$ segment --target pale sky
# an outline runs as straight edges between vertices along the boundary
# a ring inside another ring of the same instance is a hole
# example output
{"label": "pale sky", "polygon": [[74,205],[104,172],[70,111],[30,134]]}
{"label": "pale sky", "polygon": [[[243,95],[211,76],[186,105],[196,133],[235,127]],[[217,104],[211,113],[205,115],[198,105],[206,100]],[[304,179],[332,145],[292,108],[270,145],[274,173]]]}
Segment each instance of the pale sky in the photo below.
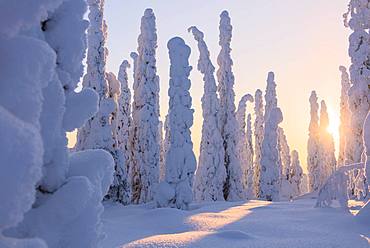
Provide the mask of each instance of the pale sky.
{"label": "pale sky", "polygon": [[[340,85],[339,65],[349,65],[349,59],[347,54],[349,30],[344,27],[342,15],[347,9],[348,0],[215,0],[160,1],[138,0],[133,1],[106,0],[105,16],[108,26],[108,38],[107,47],[109,52],[106,70],[117,74],[119,66],[124,58],[132,62],[129,56],[130,52],[136,51],[141,17],[146,8],[152,8],[157,18],[158,47],[157,54],[158,73],[160,77],[160,98],[161,118],[164,119],[168,108],[168,100],[167,93],[168,87],[169,59],[166,45],[168,40],[175,36],[181,36],[192,49],[190,63],[193,67],[190,77],[192,82],[191,94],[195,111],[192,133],[194,151],[198,157],[202,120],[201,104],[200,100],[203,93],[202,76],[196,68],[199,53],[192,35],[187,32],[187,28],[194,25],[203,31],[216,69],[217,65],[216,58],[219,51],[218,40],[219,13],[228,9],[233,27],[232,56],[234,64],[236,107],[241,96],[247,93],[253,94],[258,89],[265,90],[268,71],[274,71],[277,85],[278,103],[284,115],[283,127],[287,136],[290,148],[299,150],[301,163],[306,166],[306,149],[309,118],[309,105],[308,100],[311,90],[316,90],[320,100],[325,98],[333,124],[331,129],[335,129],[338,124]],[[130,71],[130,86],[132,86],[132,71]],[[252,112],[252,105],[247,109]]]}

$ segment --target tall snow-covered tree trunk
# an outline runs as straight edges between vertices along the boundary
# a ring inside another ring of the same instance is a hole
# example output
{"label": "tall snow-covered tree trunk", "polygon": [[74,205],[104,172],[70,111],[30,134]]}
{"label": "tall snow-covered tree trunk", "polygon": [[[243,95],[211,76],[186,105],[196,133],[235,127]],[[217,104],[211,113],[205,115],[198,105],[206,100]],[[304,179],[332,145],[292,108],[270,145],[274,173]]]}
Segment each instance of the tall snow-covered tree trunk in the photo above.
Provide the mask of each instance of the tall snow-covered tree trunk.
{"label": "tall snow-covered tree trunk", "polygon": [[292,191],[291,178],[291,161],[290,150],[285,133],[283,128],[279,127],[278,130],[278,143],[279,155],[281,163],[280,173],[281,187],[281,191],[280,193],[282,197],[286,197],[290,198],[292,195]]}
{"label": "tall snow-covered tree trunk", "polygon": [[261,155],[262,145],[264,133],[264,107],[263,102],[262,91],[258,89],[255,93],[255,104],[254,108],[255,116],[254,129],[255,151],[254,174],[253,178],[254,184],[254,193],[256,197],[256,198],[260,198],[260,181],[261,165],[260,163],[261,159]]}
{"label": "tall snow-covered tree trunk", "polygon": [[166,168],[165,181],[160,184],[155,198],[158,207],[164,207],[168,206],[183,209],[188,209],[192,199],[192,192],[193,178],[196,167],[196,160],[193,151],[193,146],[190,129],[193,124],[193,114],[194,110],[191,108],[192,102],[189,90],[191,85],[189,78],[190,72],[192,68],[189,64],[188,59],[190,55],[190,49],[181,38],[175,37],[170,40],[167,45],[169,52],[171,66],[170,67],[170,85],[168,93],[169,97],[169,111],[167,116],[168,126],[169,147],[166,152],[165,166]]}
{"label": "tall snow-covered tree trunk", "polygon": [[[350,164],[360,162],[364,148],[363,139],[363,124],[370,108],[370,65],[370,36],[369,32],[370,26],[370,0],[350,0],[348,12],[346,15],[345,25],[353,31],[349,38],[349,54],[351,58],[351,65],[349,69],[350,75],[350,79],[352,84],[348,92],[349,97],[348,102],[351,113],[350,122],[350,133],[348,134],[350,137],[346,146],[346,163]],[[351,19],[347,22],[348,13]]]}
{"label": "tall snow-covered tree trunk", "polygon": [[278,125],[283,119],[281,111],[279,108],[271,108],[265,123],[264,139],[263,139],[261,155],[261,163],[260,186],[260,198],[266,200],[270,201],[274,201],[279,200],[280,181],[279,174],[280,161],[279,161],[278,138]]}
{"label": "tall snow-covered tree trunk", "polygon": [[340,124],[339,131],[340,133],[338,162],[338,166],[343,166],[346,162],[346,153],[345,155],[347,140],[350,133],[350,117],[349,102],[348,92],[351,85],[350,83],[349,76],[345,67],[340,65],[339,69],[341,72],[341,85],[340,108]]}
{"label": "tall snow-covered tree trunk", "polygon": [[319,165],[320,163],[320,185],[322,186],[334,171],[335,171],[336,167],[335,149],[332,135],[327,131],[329,124],[329,118],[325,101],[322,99],[320,110],[320,127],[319,125],[320,133],[320,147],[319,145],[320,150],[319,154],[320,160]]}
{"label": "tall snow-covered tree trunk", "polygon": [[215,69],[211,61],[209,51],[204,39],[204,34],[195,27],[190,27],[189,32],[191,31],[198,45],[199,53],[199,58],[197,68],[203,74],[204,88],[204,92],[201,100],[202,102],[202,113],[203,117],[202,134],[200,149],[199,162],[195,178],[195,182],[194,191],[195,199],[199,201],[203,200],[210,201],[224,200],[223,188],[226,180],[226,169],[224,163],[224,153],[223,142],[219,126],[218,117],[217,115],[220,108],[219,104],[219,100],[217,96],[217,88],[214,73]]}
{"label": "tall snow-covered tree trunk", "polygon": [[310,115],[311,117],[309,127],[309,135],[307,147],[307,165],[309,181],[309,188],[308,186],[310,192],[317,192],[321,187],[319,178],[321,173],[320,162],[320,144],[319,117],[318,112],[319,108],[318,99],[315,91],[312,91],[309,99],[310,105]]}
{"label": "tall snow-covered tree trunk", "polygon": [[291,154],[292,159],[291,168],[290,184],[292,185],[292,197],[296,197],[302,194],[303,193],[301,188],[303,177],[303,171],[301,165],[300,166],[299,156],[298,152],[295,150],[293,150]]}
{"label": "tall snow-covered tree trunk", "polygon": [[218,90],[220,98],[220,109],[219,114],[221,135],[222,135],[225,154],[224,162],[226,169],[226,181],[223,190],[225,199],[231,201],[240,200],[245,198],[245,194],[243,184],[241,178],[242,172],[240,162],[237,153],[237,134],[238,126],[235,113],[235,95],[233,87],[234,85],[234,76],[232,70],[233,62],[230,55],[231,51],[230,45],[232,34],[232,28],[229,15],[227,11],[223,11],[220,16],[220,20],[219,31],[220,29],[219,43],[221,50],[218,56],[217,60],[219,67],[217,72],[218,86]]}
{"label": "tall snow-covered tree trunk", "polygon": [[238,137],[237,144],[237,152],[240,163],[242,170],[242,180],[245,192],[247,197],[248,193],[247,195],[248,172],[252,169],[253,165],[248,163],[247,145],[246,128],[246,112],[247,102],[253,102],[254,100],[252,95],[248,94],[246,94],[240,99],[236,113],[236,117],[239,129],[237,137]]}
{"label": "tall snow-covered tree trunk", "polygon": [[158,129],[159,123],[159,78],[156,71],[156,57],[157,39],[155,17],[152,9],[146,9],[141,20],[140,34],[138,38],[138,55],[134,64],[134,98],[132,110],[133,124],[130,132],[132,132],[132,144],[133,154],[132,161],[133,183],[133,203],[144,203],[152,200],[154,191],[159,181],[160,152],[159,135]]}
{"label": "tall snow-covered tree trunk", "polygon": [[253,134],[252,127],[251,118],[251,114],[248,114],[247,118],[246,137],[246,157],[247,165],[251,165],[248,167],[247,174],[247,179],[246,177],[247,182],[246,186],[247,186],[246,190],[247,198],[250,199],[255,198],[254,189],[253,185],[254,185],[253,177],[254,175],[254,165],[253,161],[254,153],[252,138]]}
{"label": "tall snow-covered tree trunk", "polygon": [[270,113],[272,109],[277,108],[277,96],[276,89],[275,76],[273,72],[269,72],[268,74],[267,83],[265,94],[265,108],[264,121],[266,122],[269,117],[269,113]]}

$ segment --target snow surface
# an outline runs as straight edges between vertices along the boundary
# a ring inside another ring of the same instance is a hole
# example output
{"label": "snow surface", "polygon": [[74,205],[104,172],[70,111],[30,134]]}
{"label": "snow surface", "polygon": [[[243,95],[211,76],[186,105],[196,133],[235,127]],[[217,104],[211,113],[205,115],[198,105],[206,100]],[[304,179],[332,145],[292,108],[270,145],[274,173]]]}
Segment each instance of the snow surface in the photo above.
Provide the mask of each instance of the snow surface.
{"label": "snow surface", "polygon": [[366,225],[356,222],[356,218],[349,213],[345,213],[339,208],[314,208],[314,199],[304,199],[291,202],[273,202],[259,201],[237,202],[207,202],[200,204],[192,204],[190,212],[171,208],[154,209],[149,205],[128,206],[110,205],[105,205],[105,211],[103,215],[104,231],[109,235],[102,244],[102,248],[129,247],[137,247],[144,248],[148,247],[175,248],[185,247],[204,248],[222,247],[243,248],[251,247],[256,248],[288,248],[292,247],[309,248],[326,248],[330,247],[341,248],[355,247],[360,248],[370,247],[368,241],[370,233]]}

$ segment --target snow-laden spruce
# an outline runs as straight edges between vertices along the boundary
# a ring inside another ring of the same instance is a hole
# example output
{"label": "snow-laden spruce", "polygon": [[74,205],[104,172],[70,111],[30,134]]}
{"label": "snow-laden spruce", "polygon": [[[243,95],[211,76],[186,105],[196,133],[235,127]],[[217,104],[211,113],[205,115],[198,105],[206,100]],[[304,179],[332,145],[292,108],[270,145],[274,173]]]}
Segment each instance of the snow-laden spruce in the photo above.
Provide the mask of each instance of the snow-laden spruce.
{"label": "snow-laden spruce", "polygon": [[246,193],[250,190],[247,186],[248,182],[248,176],[250,175],[253,165],[251,162],[250,164],[251,158],[247,156],[252,154],[248,153],[247,148],[246,125],[246,114],[247,102],[254,102],[253,95],[247,94],[240,99],[236,113],[236,117],[239,129],[237,137],[238,137],[237,144],[237,152],[240,163],[242,170],[241,180],[242,180],[246,197],[252,197]]}
{"label": "snow-laden spruce", "polygon": [[250,199],[255,198],[254,187],[254,183],[253,179],[254,175],[254,163],[253,159],[254,157],[254,152],[252,139],[253,133],[252,129],[251,114],[248,114],[247,118],[246,137],[246,155],[247,161],[246,159],[246,164],[251,166],[247,169],[247,173],[246,182],[247,180],[246,187],[246,194],[248,199]]}
{"label": "snow-laden spruce", "polygon": [[336,169],[336,165],[335,150],[333,136],[327,131],[329,124],[329,118],[326,103],[322,99],[320,109],[320,122],[319,126],[320,132],[320,148],[319,146],[320,152],[320,160],[319,164],[320,168],[320,183],[324,183],[335,170]]}
{"label": "snow-laden spruce", "polygon": [[282,111],[278,108],[274,108],[270,110],[270,111],[265,123],[264,139],[263,140],[261,154],[261,161],[260,184],[260,198],[266,200],[270,201],[274,201],[279,200],[279,191],[281,186],[280,182],[279,173],[279,169],[281,166],[279,158],[278,141],[278,126],[283,120]]}
{"label": "snow-laden spruce", "polygon": [[132,199],[133,203],[144,203],[152,200],[154,191],[159,181],[160,144],[159,143],[159,78],[156,71],[156,57],[157,39],[155,17],[152,9],[146,9],[141,20],[140,33],[138,40],[137,56],[134,60],[134,83],[133,87],[134,93],[132,111],[132,126],[130,130],[131,141],[133,152],[132,160],[133,186]]}
{"label": "snow-laden spruce", "polygon": [[[85,0],[66,0],[43,4],[33,2],[28,3],[26,11],[21,11],[22,15],[17,15],[14,11],[16,21],[8,24],[12,31],[3,33],[0,44],[3,54],[9,61],[0,74],[1,88],[0,113],[1,137],[8,141],[7,146],[0,150],[7,155],[0,157],[1,162],[0,183],[2,190],[0,194],[4,202],[0,207],[0,247],[44,247],[55,248],[63,246],[68,247],[98,247],[103,236],[100,229],[100,215],[104,209],[101,202],[112,180],[113,166],[113,159],[107,152],[100,150],[92,150],[76,153],[70,153],[67,148],[66,132],[77,128],[97,112],[98,96],[92,89],[83,89],[79,94],[74,91],[83,72],[82,61],[85,55],[86,43],[85,31],[88,23],[83,19],[86,8]],[[8,156],[22,149],[22,156]],[[17,7],[26,9],[21,2]],[[21,239],[5,238],[7,235]],[[19,98],[7,98],[18,94]],[[4,233],[3,228],[10,228]],[[37,196],[35,200],[35,188]],[[8,193],[11,189],[14,193]]]}
{"label": "snow-laden spruce", "polygon": [[255,116],[254,129],[254,133],[255,147],[254,151],[255,155],[254,170],[253,180],[254,188],[254,193],[257,198],[261,197],[260,196],[260,179],[261,165],[260,163],[261,159],[261,155],[262,145],[264,133],[264,107],[263,102],[262,91],[259,89],[256,90],[254,100],[255,98],[254,112]]}
{"label": "snow-laden spruce", "polygon": [[230,17],[227,11],[223,11],[220,16],[220,22],[219,29],[220,33],[219,38],[219,45],[221,46],[221,50],[217,58],[219,68],[217,71],[218,87],[218,91],[220,99],[220,109],[219,113],[221,136],[222,134],[225,156],[224,162],[226,169],[226,181],[224,187],[224,197],[226,200],[233,201],[244,199],[245,195],[243,184],[243,180],[241,180],[242,171],[237,152],[238,134],[238,125],[235,112],[235,107],[234,76],[232,70],[233,62],[231,58],[231,49],[230,45],[232,36],[232,29]]}
{"label": "snow-laden spruce", "polygon": [[170,64],[170,84],[168,92],[169,98],[169,111],[167,117],[168,127],[169,146],[166,151],[165,166],[166,170],[165,177],[165,181],[160,183],[156,195],[155,200],[158,207],[175,207],[181,209],[188,209],[192,199],[192,189],[194,173],[196,168],[196,160],[193,151],[193,146],[190,129],[193,124],[193,118],[192,99],[189,92],[191,83],[188,77],[192,68],[189,64],[188,60],[190,55],[190,49],[181,38],[177,37],[170,39],[167,45],[169,50]]}
{"label": "snow-laden spruce", "polygon": [[370,111],[369,111],[363,127],[364,133],[363,138],[365,146],[365,156],[366,154],[365,167],[366,177],[369,181],[370,175]]}
{"label": "snow-laden spruce", "polygon": [[346,163],[345,158],[346,160],[346,149],[347,139],[351,137],[348,135],[350,132],[350,117],[349,102],[348,92],[351,85],[350,83],[349,76],[347,72],[347,70],[344,66],[340,66],[339,69],[341,73],[341,85],[340,108],[340,125],[339,129],[340,133],[339,147],[338,166],[342,166]]}
{"label": "snow-laden spruce", "polygon": [[[368,65],[370,62],[369,52],[370,54],[370,37],[369,33],[370,29],[370,10],[369,1],[365,0],[350,0],[348,7],[348,12],[345,16],[345,25],[353,31],[349,38],[349,55],[352,63],[349,69],[350,75],[350,79],[352,84],[348,92],[349,97],[348,102],[351,113],[350,122],[350,130],[348,143],[346,145],[346,162],[349,164],[360,162],[364,148],[363,139],[363,124],[370,108],[370,69]],[[349,13],[350,15],[350,21],[347,20]]]}
{"label": "snow-laden spruce", "polygon": [[303,193],[301,188],[303,175],[303,171],[301,166],[300,163],[298,151],[294,150],[293,150],[291,154],[291,164],[290,169],[291,167],[290,174],[290,178],[289,176],[291,188],[292,189],[291,194],[292,192],[291,197],[296,197],[302,194]]}
{"label": "snow-laden spruce", "polygon": [[290,182],[291,182],[291,161],[290,150],[285,133],[283,128],[279,127],[278,130],[278,142],[279,156],[281,163],[281,167],[279,173],[281,174],[279,175],[281,182],[281,190],[280,195],[284,198],[291,198],[292,194],[292,186]]}
{"label": "snow-laden spruce", "polygon": [[195,199],[199,201],[203,200],[210,201],[224,200],[223,188],[226,180],[226,170],[224,164],[224,155],[223,142],[218,122],[219,100],[217,96],[217,90],[216,81],[214,75],[215,69],[210,58],[210,53],[204,39],[204,34],[194,26],[189,28],[189,32],[191,31],[197,43],[199,51],[199,58],[197,68],[203,74],[204,88],[204,93],[201,100],[202,102],[202,113],[203,119],[202,130],[202,134],[199,159],[194,188]]}
{"label": "snow-laden spruce", "polygon": [[320,176],[321,172],[320,163],[320,142],[319,117],[318,112],[319,108],[318,99],[315,91],[312,91],[309,99],[310,105],[310,118],[311,116],[309,127],[309,135],[307,147],[307,165],[309,181],[309,191],[314,192],[318,191],[322,184],[320,184]]}

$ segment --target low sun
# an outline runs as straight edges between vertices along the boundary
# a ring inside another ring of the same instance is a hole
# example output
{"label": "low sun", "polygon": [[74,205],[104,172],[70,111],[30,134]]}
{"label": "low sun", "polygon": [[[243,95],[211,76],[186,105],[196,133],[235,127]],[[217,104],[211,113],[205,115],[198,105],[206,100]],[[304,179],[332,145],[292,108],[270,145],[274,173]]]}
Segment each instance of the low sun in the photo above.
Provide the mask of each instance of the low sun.
{"label": "low sun", "polygon": [[331,108],[328,108],[329,120],[329,125],[327,129],[328,132],[333,135],[333,137],[335,144],[338,144],[339,140],[339,134],[340,118],[338,113]]}

